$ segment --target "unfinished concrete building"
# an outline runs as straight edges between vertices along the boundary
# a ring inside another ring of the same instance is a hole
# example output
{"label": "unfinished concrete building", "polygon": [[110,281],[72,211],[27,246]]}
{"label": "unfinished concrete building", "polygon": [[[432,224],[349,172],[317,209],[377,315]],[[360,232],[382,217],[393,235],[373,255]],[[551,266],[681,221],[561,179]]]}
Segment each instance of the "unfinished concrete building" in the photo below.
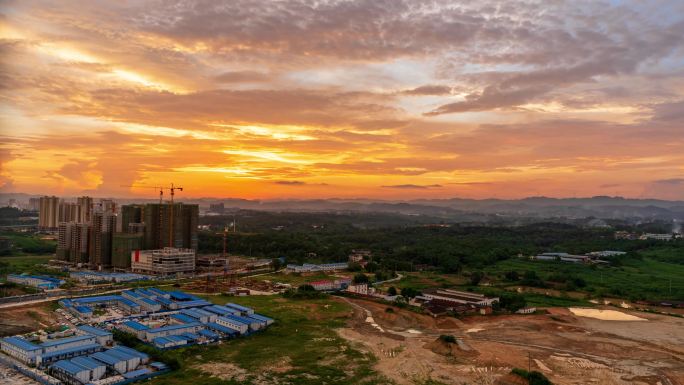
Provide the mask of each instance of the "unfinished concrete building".
{"label": "unfinished concrete building", "polygon": [[192,273],[195,269],[195,251],[191,249],[183,249],[166,247],[166,248],[154,250],[137,250],[132,252],[131,259],[131,268],[133,272],[165,276],[187,273]]}

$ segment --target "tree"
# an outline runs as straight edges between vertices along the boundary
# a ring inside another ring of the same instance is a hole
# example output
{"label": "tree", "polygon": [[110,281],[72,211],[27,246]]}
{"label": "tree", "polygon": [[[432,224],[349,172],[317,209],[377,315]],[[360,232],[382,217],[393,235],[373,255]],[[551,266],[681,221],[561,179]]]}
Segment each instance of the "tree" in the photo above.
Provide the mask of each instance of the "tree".
{"label": "tree", "polygon": [[280,270],[281,266],[282,268],[282,263],[280,259],[278,258],[274,258],[271,263],[271,265],[274,271]]}
{"label": "tree", "polygon": [[507,281],[517,281],[521,278],[520,277],[517,271],[511,270],[513,271],[510,271],[506,272],[504,276]]}
{"label": "tree", "polygon": [[506,292],[501,295],[499,303],[500,308],[507,310],[511,312],[514,312],[526,306],[526,302],[525,297],[521,295],[516,293]]}
{"label": "tree", "polygon": [[348,266],[347,270],[351,272],[358,272],[362,270],[362,266],[357,262],[352,262],[348,264]]}
{"label": "tree", "polygon": [[397,295],[397,291],[395,287],[393,286],[391,286],[388,290],[388,295],[393,296]]}
{"label": "tree", "polygon": [[484,276],[484,273],[480,271],[474,271],[476,272],[472,272],[470,276],[470,284],[476,286],[478,285]]}
{"label": "tree", "polygon": [[369,277],[362,273],[357,273],[353,278],[353,283],[356,284],[370,283]]}
{"label": "tree", "polygon": [[423,294],[417,290],[413,288],[407,287],[401,289],[401,295],[407,298],[413,298],[417,296]]}

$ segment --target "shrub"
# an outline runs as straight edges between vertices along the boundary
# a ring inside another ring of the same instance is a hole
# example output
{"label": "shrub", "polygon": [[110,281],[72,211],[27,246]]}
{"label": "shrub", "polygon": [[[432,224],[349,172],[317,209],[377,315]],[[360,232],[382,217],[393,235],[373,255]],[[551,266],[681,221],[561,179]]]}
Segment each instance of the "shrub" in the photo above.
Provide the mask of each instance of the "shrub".
{"label": "shrub", "polygon": [[452,344],[457,342],[455,337],[452,335],[440,335],[439,339],[443,342]]}

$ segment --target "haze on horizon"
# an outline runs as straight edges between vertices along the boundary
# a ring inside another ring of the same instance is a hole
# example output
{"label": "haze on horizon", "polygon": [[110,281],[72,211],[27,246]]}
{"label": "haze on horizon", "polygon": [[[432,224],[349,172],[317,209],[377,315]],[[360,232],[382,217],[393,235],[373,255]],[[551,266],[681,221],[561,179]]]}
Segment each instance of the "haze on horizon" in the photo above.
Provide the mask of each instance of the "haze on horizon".
{"label": "haze on horizon", "polygon": [[174,183],[185,186],[184,197],[297,198],[356,197],[394,199],[463,197],[469,198],[545,196],[556,197],[615,195],[639,198],[684,199],[684,1],[427,1],[202,1],[0,1],[0,192],[23,192],[39,194],[155,197],[152,190],[121,187],[134,184],[154,185]]}

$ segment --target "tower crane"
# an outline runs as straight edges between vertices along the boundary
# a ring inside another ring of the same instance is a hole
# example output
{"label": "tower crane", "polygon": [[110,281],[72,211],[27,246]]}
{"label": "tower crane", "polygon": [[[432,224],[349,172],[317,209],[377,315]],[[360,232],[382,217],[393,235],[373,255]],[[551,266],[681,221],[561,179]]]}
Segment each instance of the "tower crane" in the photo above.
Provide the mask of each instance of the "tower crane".
{"label": "tower crane", "polygon": [[158,190],[159,192],[160,215],[159,224],[160,231],[159,232],[159,245],[161,248],[161,233],[162,215],[161,206],[163,203],[163,199],[164,189],[170,192],[169,220],[169,247],[174,247],[173,232],[174,214],[173,216],[175,190],[183,191],[183,187],[176,186],[172,182],[169,187],[162,186],[142,185],[123,185],[120,187],[137,188],[150,188]]}

